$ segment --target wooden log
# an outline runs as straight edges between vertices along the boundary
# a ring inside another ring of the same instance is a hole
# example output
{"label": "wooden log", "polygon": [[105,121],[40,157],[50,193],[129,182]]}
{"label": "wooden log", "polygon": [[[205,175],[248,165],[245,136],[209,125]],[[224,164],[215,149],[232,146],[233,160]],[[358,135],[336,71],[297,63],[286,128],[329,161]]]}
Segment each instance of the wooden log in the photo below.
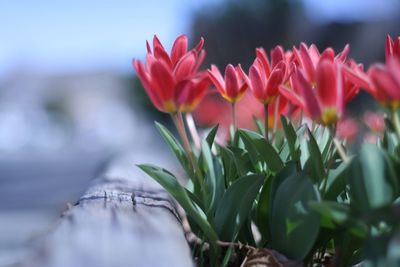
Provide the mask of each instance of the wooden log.
{"label": "wooden log", "polygon": [[[37,240],[28,258],[27,258],[17,266],[42,267],[74,267],[85,266],[89,267],[158,266],[178,266],[186,267],[194,265],[189,247],[185,238],[180,219],[176,211],[176,206],[168,194],[156,183],[135,167],[133,163],[140,161],[130,160],[128,164],[113,163],[102,176],[94,180],[91,186],[75,205],[66,210],[57,224],[47,235]],[[141,159],[140,162],[151,162],[151,160]]]}

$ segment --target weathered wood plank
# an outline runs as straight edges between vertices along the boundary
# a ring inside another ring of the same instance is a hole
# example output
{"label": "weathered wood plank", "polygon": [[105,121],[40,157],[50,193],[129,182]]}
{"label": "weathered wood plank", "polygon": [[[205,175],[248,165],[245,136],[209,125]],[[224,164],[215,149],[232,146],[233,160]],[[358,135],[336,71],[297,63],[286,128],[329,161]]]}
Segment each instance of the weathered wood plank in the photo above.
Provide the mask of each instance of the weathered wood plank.
{"label": "weathered wood plank", "polygon": [[[42,267],[51,266],[62,267],[97,266],[101,267],[116,266],[180,266],[185,267],[193,265],[190,249],[186,241],[174,203],[166,192],[157,184],[134,167],[133,160],[123,164],[119,161],[111,165],[102,176],[94,180],[92,185],[76,204],[65,211],[57,225],[47,235],[37,242],[30,256],[18,266],[38,266]],[[147,162],[143,158],[140,162]]]}

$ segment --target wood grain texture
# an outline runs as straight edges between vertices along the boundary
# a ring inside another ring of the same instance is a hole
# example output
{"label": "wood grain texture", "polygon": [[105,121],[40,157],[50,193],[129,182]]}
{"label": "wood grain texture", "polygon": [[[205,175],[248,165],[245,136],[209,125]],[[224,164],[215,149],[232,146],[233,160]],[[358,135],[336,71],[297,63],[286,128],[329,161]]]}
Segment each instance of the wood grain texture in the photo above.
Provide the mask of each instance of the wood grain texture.
{"label": "wood grain texture", "polygon": [[[130,159],[129,161],[119,161],[111,164],[101,177],[95,179],[90,187],[74,206],[65,211],[59,221],[47,235],[37,240],[28,258],[17,266],[50,267],[78,267],[82,266],[91,267],[107,267],[142,266],[146,267],[161,266],[189,267],[193,265],[190,249],[186,241],[175,205],[168,194],[156,183],[136,168],[133,164],[139,161]],[[141,159],[140,162],[150,162],[145,159]]]}

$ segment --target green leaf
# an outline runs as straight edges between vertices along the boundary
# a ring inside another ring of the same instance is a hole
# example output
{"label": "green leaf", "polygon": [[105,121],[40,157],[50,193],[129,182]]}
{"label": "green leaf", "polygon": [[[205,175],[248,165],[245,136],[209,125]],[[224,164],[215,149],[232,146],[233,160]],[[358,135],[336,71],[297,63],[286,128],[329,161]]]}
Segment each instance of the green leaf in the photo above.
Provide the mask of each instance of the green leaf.
{"label": "green leaf", "polygon": [[215,224],[217,232],[222,240],[227,241],[234,241],[239,231],[249,214],[255,200],[264,181],[264,175],[249,175],[237,179],[226,191],[218,206],[215,216]]}
{"label": "green leaf", "polygon": [[219,172],[220,176],[217,177],[212,153],[207,141],[203,140],[201,145],[202,147],[202,154],[204,165],[204,169],[206,176],[207,192],[211,194],[208,200],[208,206],[207,213],[214,210],[222,195],[224,191],[224,183],[223,178],[221,173]]}
{"label": "green leaf", "polygon": [[266,180],[262,188],[259,199],[257,207],[257,211],[256,222],[261,234],[263,238],[263,239],[268,240],[270,239],[270,231],[269,233],[270,228],[269,224],[270,208],[271,193],[272,189],[273,181],[276,178],[273,176],[269,176]]}
{"label": "green leaf", "polygon": [[319,201],[319,196],[308,177],[300,173],[292,176],[286,179],[281,183],[272,199],[272,208],[270,218],[271,246],[290,258],[297,260],[303,260],[309,253],[313,247],[318,235],[319,229],[319,214],[310,208],[309,203],[312,201]]}
{"label": "green leaf", "polygon": [[298,143],[296,131],[295,130],[289,119],[284,116],[281,116],[281,120],[283,128],[286,138],[289,148],[290,153],[292,160],[297,161],[299,161],[300,157],[299,143]]}
{"label": "green leaf", "polygon": [[349,220],[350,214],[350,208],[347,204],[342,204],[332,201],[325,201],[323,202],[311,202],[310,207],[317,211],[321,216],[321,226],[327,228],[332,229],[336,229],[338,225],[342,225]]}
{"label": "green leaf", "polygon": [[235,161],[235,157],[232,151],[229,150],[229,149],[222,146],[218,146],[218,150],[223,162],[224,169],[225,181],[226,187],[232,183],[230,182],[232,182],[238,178],[238,173],[236,167]]}
{"label": "green leaf", "polygon": [[238,172],[239,176],[244,176],[251,172],[256,172],[253,165],[248,152],[243,149],[236,147],[231,146],[227,148],[233,153],[237,172]]}
{"label": "green leaf", "polygon": [[325,168],[321,152],[319,147],[313,135],[310,130],[309,131],[307,127],[308,133],[308,141],[307,143],[308,149],[310,156],[307,161],[305,165],[305,170],[313,181],[315,183],[319,183],[323,180],[326,175]]}
{"label": "green leaf", "polygon": [[[211,247],[215,245],[218,238],[217,234],[209,223],[206,219],[205,213],[199,207],[194,204],[185,188],[180,185],[175,176],[166,170],[152,165],[147,165],[143,164],[137,166],[141,169],[155,180],[168,192],[172,195],[176,201],[180,204],[187,214],[202,230],[204,234],[211,243]],[[214,247],[215,251],[217,249]]]}
{"label": "green leaf", "polygon": [[308,149],[310,152],[310,157],[313,162],[313,166],[315,171],[314,174],[317,177],[313,177],[316,181],[321,181],[326,175],[324,163],[321,152],[316,140],[315,139],[313,134],[312,134],[309,129],[308,134],[309,132]]}
{"label": "green leaf", "polygon": [[242,133],[242,130],[238,130],[239,135],[244,143],[246,149],[253,166],[256,171],[257,169],[257,172],[262,172],[262,166],[260,161],[261,161],[259,154],[257,150],[256,145],[254,145],[252,141],[247,138],[246,138],[245,134]]}
{"label": "green leaf", "polygon": [[283,182],[287,179],[297,174],[297,170],[296,165],[294,162],[289,162],[291,163],[287,163],[285,167],[278,173],[277,173],[272,182],[272,185],[270,195],[270,203],[269,210],[272,210],[273,199],[275,198],[275,195],[278,189]]}
{"label": "green leaf", "polygon": [[185,170],[191,178],[193,174],[189,160],[184,150],[179,142],[167,128],[161,124],[157,122],[155,122],[156,127],[169,147],[181,164],[181,165]]}
{"label": "green leaf", "polygon": [[253,118],[254,124],[255,124],[259,134],[262,134],[260,135],[265,136],[265,130],[263,121],[258,118],[255,116],[253,116]]}
{"label": "green leaf", "polygon": [[239,130],[240,135],[246,147],[250,154],[256,154],[252,156],[255,157],[257,162],[261,160],[265,162],[270,170],[275,173],[279,171],[283,168],[283,163],[278,153],[272,145],[262,136],[254,132],[246,130]]}
{"label": "green leaf", "polygon": [[339,166],[335,169],[330,169],[329,172],[327,180],[326,191],[324,195],[325,200],[330,200],[335,201],[340,194],[345,190],[346,186],[346,178],[349,171],[349,168],[351,161],[349,162],[341,162]]}
{"label": "green leaf", "polygon": [[218,129],[219,125],[217,125],[211,129],[206,138],[206,140],[208,144],[208,145],[211,149],[214,142]]}
{"label": "green leaf", "polygon": [[393,180],[397,179],[396,177],[392,177],[388,160],[381,149],[374,145],[368,144],[364,144],[361,149],[360,155],[353,162],[351,168],[351,174],[348,178],[352,200],[353,208],[362,212],[367,212],[371,209],[379,208],[390,204],[395,198],[395,189],[393,186]]}

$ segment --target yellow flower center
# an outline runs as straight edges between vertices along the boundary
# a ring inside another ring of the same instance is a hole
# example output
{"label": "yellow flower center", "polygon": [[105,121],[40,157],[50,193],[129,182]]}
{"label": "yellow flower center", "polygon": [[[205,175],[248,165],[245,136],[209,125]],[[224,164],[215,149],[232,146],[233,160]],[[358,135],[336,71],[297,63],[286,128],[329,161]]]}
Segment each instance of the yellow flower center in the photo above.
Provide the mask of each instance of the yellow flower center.
{"label": "yellow flower center", "polygon": [[163,105],[163,110],[164,108],[165,112],[170,113],[176,112],[176,108],[175,103],[171,100],[167,100],[169,101],[165,101]]}
{"label": "yellow flower center", "polygon": [[395,100],[391,101],[381,101],[380,104],[385,107],[389,109],[394,110],[398,109],[400,106],[400,101],[398,100]]}
{"label": "yellow flower center", "polygon": [[320,119],[320,123],[324,125],[329,125],[337,122],[338,118],[337,110],[336,109],[331,107],[332,108],[327,108],[323,110],[322,115]]}

